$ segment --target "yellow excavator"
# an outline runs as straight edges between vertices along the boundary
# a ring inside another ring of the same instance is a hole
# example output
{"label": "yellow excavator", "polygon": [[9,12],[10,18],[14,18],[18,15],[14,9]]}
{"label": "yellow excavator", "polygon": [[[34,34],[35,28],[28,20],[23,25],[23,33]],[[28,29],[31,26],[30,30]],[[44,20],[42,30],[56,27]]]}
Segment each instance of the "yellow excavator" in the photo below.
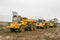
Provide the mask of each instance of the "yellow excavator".
{"label": "yellow excavator", "polygon": [[14,15],[13,18],[13,19],[10,25],[8,26],[7,26],[10,30],[12,32],[19,31],[24,32],[26,30],[36,30],[36,25],[35,27],[36,23],[36,20],[29,19],[25,17],[18,16]]}

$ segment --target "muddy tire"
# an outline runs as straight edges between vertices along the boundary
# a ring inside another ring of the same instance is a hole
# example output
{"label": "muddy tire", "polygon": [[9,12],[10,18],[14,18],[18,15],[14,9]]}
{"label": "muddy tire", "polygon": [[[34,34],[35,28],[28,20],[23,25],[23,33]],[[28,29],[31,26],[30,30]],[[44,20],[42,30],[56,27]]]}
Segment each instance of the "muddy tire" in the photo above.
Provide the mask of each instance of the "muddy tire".
{"label": "muddy tire", "polygon": [[49,29],[49,26],[46,26],[46,29]]}
{"label": "muddy tire", "polygon": [[34,31],[38,28],[35,26],[34,29]]}
{"label": "muddy tire", "polygon": [[24,32],[25,30],[25,28],[22,24],[20,27],[20,32]]}
{"label": "muddy tire", "polygon": [[31,31],[34,31],[38,28],[35,26],[31,26],[30,30],[31,28]]}
{"label": "muddy tire", "polygon": [[40,29],[40,26],[36,26],[37,29]]}
{"label": "muddy tire", "polygon": [[30,30],[35,31],[37,29],[36,24],[37,23],[32,23],[32,29]]}
{"label": "muddy tire", "polygon": [[32,32],[34,29],[32,25],[30,29],[31,29]]}
{"label": "muddy tire", "polygon": [[11,32],[15,32],[16,30],[12,28],[10,30]]}

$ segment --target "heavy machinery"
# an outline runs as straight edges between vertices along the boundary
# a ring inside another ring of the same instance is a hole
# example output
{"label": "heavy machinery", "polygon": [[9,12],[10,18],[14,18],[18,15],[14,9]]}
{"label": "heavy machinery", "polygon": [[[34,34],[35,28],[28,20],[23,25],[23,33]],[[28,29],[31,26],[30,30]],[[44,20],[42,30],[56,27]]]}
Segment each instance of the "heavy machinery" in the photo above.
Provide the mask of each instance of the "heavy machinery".
{"label": "heavy machinery", "polygon": [[35,27],[36,23],[36,20],[28,19],[28,18],[15,15],[13,15],[13,19],[10,25],[8,26],[7,26],[10,30],[11,32],[18,31],[24,32],[26,30],[36,30],[36,25]]}
{"label": "heavy machinery", "polygon": [[47,23],[47,26],[50,28],[55,28],[57,26],[56,22],[55,22],[51,20]]}
{"label": "heavy machinery", "polygon": [[47,21],[42,19],[38,19],[36,23],[36,25],[37,29],[41,28],[45,29],[43,28],[47,28]]}

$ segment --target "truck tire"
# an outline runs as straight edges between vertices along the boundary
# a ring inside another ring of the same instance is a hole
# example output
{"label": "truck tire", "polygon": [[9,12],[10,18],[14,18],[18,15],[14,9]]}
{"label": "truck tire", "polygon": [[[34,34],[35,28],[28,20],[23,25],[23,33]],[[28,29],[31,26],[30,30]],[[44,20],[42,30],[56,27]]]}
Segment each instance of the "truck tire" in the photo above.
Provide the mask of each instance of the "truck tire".
{"label": "truck tire", "polygon": [[35,26],[31,26],[31,30],[34,31],[38,28]]}
{"label": "truck tire", "polygon": [[24,32],[25,31],[25,27],[26,26],[22,25],[20,27],[20,32]]}
{"label": "truck tire", "polygon": [[35,27],[34,25],[34,32],[37,28],[36,25]]}
{"label": "truck tire", "polygon": [[13,32],[17,31],[13,28],[10,28],[11,33],[12,32]]}
{"label": "truck tire", "polygon": [[32,25],[30,29],[31,29],[32,32],[34,29]]}

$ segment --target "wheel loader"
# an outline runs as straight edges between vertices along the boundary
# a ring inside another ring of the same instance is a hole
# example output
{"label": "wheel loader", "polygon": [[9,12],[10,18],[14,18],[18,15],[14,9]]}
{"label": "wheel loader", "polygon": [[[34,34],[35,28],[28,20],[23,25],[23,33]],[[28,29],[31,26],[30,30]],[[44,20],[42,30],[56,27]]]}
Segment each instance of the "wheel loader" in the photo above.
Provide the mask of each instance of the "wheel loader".
{"label": "wheel loader", "polygon": [[57,26],[55,22],[53,21],[49,21],[47,25],[49,28],[55,28]]}
{"label": "wheel loader", "polygon": [[18,16],[14,15],[16,16],[13,16],[13,19],[10,25],[8,26],[7,26],[10,30],[12,32],[19,31],[24,32],[26,30],[36,30],[36,26],[34,25],[36,25],[36,21],[31,19],[29,19],[25,17]]}
{"label": "wheel loader", "polygon": [[38,19],[36,23],[37,30],[38,29],[43,28],[43,29],[47,28],[47,21],[42,19]]}

